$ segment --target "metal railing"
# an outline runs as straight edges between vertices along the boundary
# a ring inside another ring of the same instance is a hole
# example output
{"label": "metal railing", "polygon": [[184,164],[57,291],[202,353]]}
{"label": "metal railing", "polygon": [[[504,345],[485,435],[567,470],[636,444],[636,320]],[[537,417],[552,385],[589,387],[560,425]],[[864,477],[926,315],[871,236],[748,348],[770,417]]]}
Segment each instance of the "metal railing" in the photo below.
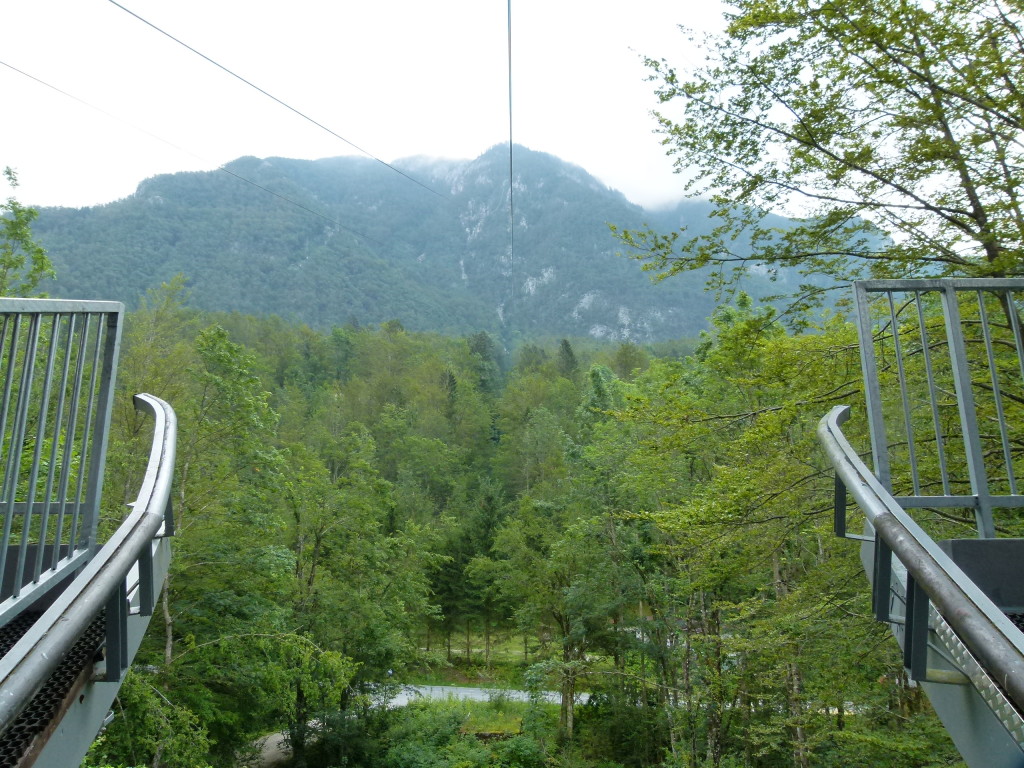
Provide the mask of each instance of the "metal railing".
{"label": "metal railing", "polygon": [[[58,756],[36,763],[40,765],[77,765],[102,724],[102,720],[155,607],[155,599],[169,560],[168,540],[162,537],[172,530],[170,496],[176,444],[176,416],[168,404],[150,395],[136,395],[136,408],[148,410],[156,420],[147,470],[138,496],[126,520],[24,635],[0,661],[0,732],[9,729],[89,625],[105,610],[105,672],[101,679],[88,681],[89,685],[100,688],[99,706],[86,702],[89,691],[73,701],[86,707],[62,743],[55,744],[54,751]],[[77,762],[65,762],[71,754]]]}
{"label": "metal railing", "polygon": [[875,535],[872,578],[873,602],[876,618],[882,621],[892,621],[890,594],[895,585],[892,561],[893,554],[907,571],[900,587],[905,596],[904,635],[904,661],[914,680],[927,680],[927,635],[930,603],[972,655],[991,682],[984,684],[993,696],[1002,695],[1012,709],[1007,727],[1024,734],[1024,722],[1019,713],[1024,711],[1024,637],[1003,612],[917,524],[868,468],[843,435],[840,426],[849,414],[848,406],[838,406],[820,421],[818,431],[819,439],[836,471],[839,497],[848,491],[859,505]]}
{"label": "metal railing", "polygon": [[82,566],[94,549],[123,311],[121,303],[0,298],[0,508],[3,512],[3,527],[0,542],[0,625],[5,624],[65,582],[67,576]]}
{"label": "metal railing", "polygon": [[963,508],[973,510],[979,537],[995,537],[993,509],[1024,507],[1024,495],[1020,495],[1018,478],[1024,471],[1024,457],[1014,455],[1013,447],[1024,439],[1024,347],[1020,311],[1024,282],[1019,279],[965,279],[957,280],[883,280],[854,283],[862,367],[875,474],[904,508]]}
{"label": "metal railing", "polygon": [[[871,584],[874,617],[888,624],[902,647],[908,677],[920,683],[969,765],[996,768],[1024,765],[1024,636],[1007,614],[1024,617],[1024,539],[996,538],[996,511],[1003,510],[1000,525],[1021,529],[1014,509],[1024,506],[1018,483],[1024,465],[1024,334],[1020,317],[1024,280],[903,280],[862,282],[854,284],[873,472],[841,431],[850,409],[840,405],[819,421],[818,436],[836,473],[835,534],[862,541],[862,561]],[[935,541],[907,510],[925,510],[934,531],[962,532],[972,515],[977,538]],[[847,493],[864,513],[864,535],[847,532]]]}
{"label": "metal railing", "polygon": [[0,632],[6,652],[0,660],[0,765],[78,766],[105,718],[125,672],[139,646],[171,557],[168,536],[173,533],[170,499],[176,440],[176,417],[168,404],[150,395],[136,395],[135,407],[153,415],[153,440],[139,494],[118,530],[99,548],[97,542],[100,503],[124,309],[120,303],[0,298],[0,508],[4,521],[0,537]]}

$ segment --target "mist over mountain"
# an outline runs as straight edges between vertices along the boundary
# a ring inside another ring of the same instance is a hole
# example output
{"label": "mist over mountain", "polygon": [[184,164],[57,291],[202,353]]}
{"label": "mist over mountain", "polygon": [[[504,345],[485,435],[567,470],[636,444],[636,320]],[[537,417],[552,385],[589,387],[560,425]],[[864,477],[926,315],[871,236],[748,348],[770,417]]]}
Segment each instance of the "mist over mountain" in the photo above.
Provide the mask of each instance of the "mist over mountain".
{"label": "mist over mountain", "polygon": [[[278,315],[322,328],[347,323],[371,324],[397,318],[407,329],[459,333],[486,330],[506,340],[552,336],[588,336],[611,340],[650,341],[696,335],[715,306],[713,297],[703,293],[703,276],[688,273],[654,285],[636,262],[625,257],[608,224],[637,229],[647,224],[666,232],[685,224],[695,231],[707,226],[708,206],[699,201],[686,201],[669,210],[645,211],[580,168],[547,154],[515,146],[512,215],[509,206],[509,160],[507,144],[468,161],[411,158],[394,163],[407,177],[373,159],[342,157],[317,160],[241,157],[218,171],[180,173],[147,178],[130,197],[95,208],[42,208],[33,230],[55,264],[59,280],[45,288],[55,297],[118,299],[133,307],[146,291],[182,272],[187,277],[193,305],[204,309]],[[754,295],[778,292],[780,286],[754,280],[747,286]]]}

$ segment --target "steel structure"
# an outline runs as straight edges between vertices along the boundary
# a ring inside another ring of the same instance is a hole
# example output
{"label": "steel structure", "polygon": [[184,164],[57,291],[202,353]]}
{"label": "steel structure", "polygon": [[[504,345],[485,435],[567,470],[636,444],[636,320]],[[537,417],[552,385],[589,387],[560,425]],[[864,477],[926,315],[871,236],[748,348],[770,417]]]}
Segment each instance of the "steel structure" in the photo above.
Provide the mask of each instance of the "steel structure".
{"label": "steel structure", "polygon": [[[987,280],[918,280],[857,282],[854,287],[873,470],[869,468],[841,430],[850,410],[839,406],[819,422],[819,437],[836,472],[836,534],[862,541],[862,560],[871,582],[875,617],[889,624],[902,647],[908,675],[922,685],[968,764],[996,768],[1024,765],[1024,636],[1015,624],[1024,616],[1024,539],[995,536],[1000,528],[1015,534],[1022,528],[1020,482],[1024,452],[1024,333],[1020,317],[1024,280]],[[848,533],[847,495],[852,496],[864,515],[863,534]],[[958,538],[970,529],[974,538]]]}
{"label": "steel structure", "polygon": [[106,718],[121,679],[139,645],[169,563],[169,535],[173,533],[170,497],[176,439],[176,418],[170,406],[151,395],[136,395],[134,404],[154,417],[154,434],[147,467],[137,500],[114,534],[100,546],[97,540],[101,493],[124,307],[117,303],[0,298],[0,506],[4,512],[0,559],[0,686],[0,765],[77,766]]}

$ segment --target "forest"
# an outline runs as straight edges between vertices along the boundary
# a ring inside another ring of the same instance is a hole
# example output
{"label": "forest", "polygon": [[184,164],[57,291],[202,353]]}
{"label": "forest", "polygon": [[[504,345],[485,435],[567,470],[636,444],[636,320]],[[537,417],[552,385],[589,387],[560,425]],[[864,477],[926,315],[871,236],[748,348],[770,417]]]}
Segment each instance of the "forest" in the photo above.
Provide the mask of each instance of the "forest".
{"label": "forest", "polygon": [[[105,503],[112,524],[133,490],[147,435],[127,396],[143,389],[174,403],[179,419],[175,555],[159,614],[117,702],[115,719],[95,744],[86,766],[233,766],[267,732],[285,731],[296,766],[748,766],[957,765],[958,756],[918,689],[909,684],[884,626],[872,622],[856,546],[831,536],[832,480],[813,438],[816,420],[834,404],[856,402],[861,388],[855,334],[840,316],[795,335],[743,294],[714,313],[712,331],[672,350],[566,339],[524,345],[508,354],[484,332],[459,338],[405,331],[398,321],[319,332],[277,319],[189,310],[180,279],[151,294],[129,318],[121,359]],[[385,707],[400,685],[424,680],[494,684],[536,694],[518,709],[498,696],[482,708],[505,713],[498,739],[481,739],[467,710],[449,701]]]}

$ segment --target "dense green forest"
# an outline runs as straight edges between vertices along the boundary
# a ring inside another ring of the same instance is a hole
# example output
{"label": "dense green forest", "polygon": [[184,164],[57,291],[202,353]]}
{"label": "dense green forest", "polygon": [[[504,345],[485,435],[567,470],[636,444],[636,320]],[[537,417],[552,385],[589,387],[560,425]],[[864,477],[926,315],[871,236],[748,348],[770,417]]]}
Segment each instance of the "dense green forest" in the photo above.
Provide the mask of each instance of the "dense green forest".
{"label": "dense green forest", "polygon": [[[173,402],[180,418],[175,553],[161,611],[119,697],[114,721],[96,743],[87,765],[231,766],[266,732],[285,730],[297,765],[316,766],[732,766],[956,765],[956,753],[917,689],[910,686],[883,627],[872,622],[855,546],[831,536],[832,480],[814,445],[813,422],[834,403],[857,400],[860,376],[853,332],[838,318],[807,334],[793,335],[746,297],[715,312],[712,329],[675,356],[636,346],[564,339],[505,352],[485,332],[457,338],[407,332],[395,321],[374,328],[336,327],[326,334],[270,317],[202,313],[184,307],[180,280],[152,293],[128,319],[105,503],[112,522],[131,493],[146,429],[129,405],[129,393],[143,389]],[[524,704],[501,739],[480,740],[460,707],[449,703],[382,707],[399,684],[427,679],[490,680],[529,691],[558,691],[561,704]]]}

